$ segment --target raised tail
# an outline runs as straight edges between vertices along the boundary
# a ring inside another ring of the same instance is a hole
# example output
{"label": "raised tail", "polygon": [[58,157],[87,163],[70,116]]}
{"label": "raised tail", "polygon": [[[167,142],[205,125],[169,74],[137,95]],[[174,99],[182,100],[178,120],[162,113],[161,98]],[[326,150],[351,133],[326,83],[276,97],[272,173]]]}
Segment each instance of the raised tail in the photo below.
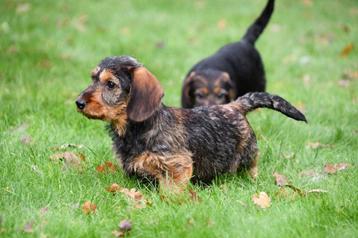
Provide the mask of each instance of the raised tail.
{"label": "raised tail", "polygon": [[263,107],[272,109],[278,111],[291,118],[299,121],[303,121],[307,122],[305,116],[298,110],[288,102],[284,99],[276,95],[272,95],[268,93],[264,92],[251,92],[253,93],[248,93],[240,97],[235,101],[238,105],[239,111],[245,115],[246,114],[254,109]]}
{"label": "raised tail", "polygon": [[254,45],[256,41],[265,28],[267,24],[269,21],[274,9],[274,4],[275,0],[268,0],[268,1],[265,8],[264,9],[261,14],[255,21],[248,29],[243,38],[243,40],[245,40],[251,44]]}

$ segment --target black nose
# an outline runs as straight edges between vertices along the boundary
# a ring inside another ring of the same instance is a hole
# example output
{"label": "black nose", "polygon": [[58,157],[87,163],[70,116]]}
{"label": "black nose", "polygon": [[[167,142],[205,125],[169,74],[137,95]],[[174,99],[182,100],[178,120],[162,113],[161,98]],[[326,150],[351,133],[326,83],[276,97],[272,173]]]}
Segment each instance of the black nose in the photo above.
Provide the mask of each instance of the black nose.
{"label": "black nose", "polygon": [[84,108],[86,104],[84,100],[78,99],[77,101],[76,99],[76,104],[79,110],[80,108],[81,110],[84,109]]}

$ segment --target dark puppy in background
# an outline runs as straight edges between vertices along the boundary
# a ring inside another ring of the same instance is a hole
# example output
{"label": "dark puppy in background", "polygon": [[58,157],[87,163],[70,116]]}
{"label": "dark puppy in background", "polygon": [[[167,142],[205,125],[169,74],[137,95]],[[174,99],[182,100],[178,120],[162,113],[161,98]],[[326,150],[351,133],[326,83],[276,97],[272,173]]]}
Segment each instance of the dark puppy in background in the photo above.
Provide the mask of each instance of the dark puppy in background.
{"label": "dark puppy in background", "polygon": [[181,101],[184,108],[192,108],[196,106],[225,104],[248,92],[265,91],[266,82],[265,75],[264,66],[259,53],[255,47],[255,43],[258,38],[265,28],[272,14],[274,7],[274,0],[269,0],[266,6],[260,16],[256,20],[248,29],[246,33],[240,41],[226,45],[214,54],[198,62],[187,74],[184,81],[182,91]]}
{"label": "dark puppy in background", "polygon": [[192,109],[179,109],[167,107],[161,103],[163,92],[158,80],[144,67],[131,57],[123,56],[105,58],[92,73],[92,84],[81,93],[76,102],[78,110],[88,118],[103,120],[109,122],[110,128],[117,157],[125,172],[129,175],[137,175],[158,181],[161,188],[171,191],[180,191],[185,188],[190,180],[195,181],[209,182],[217,175],[229,172],[233,173],[242,169],[248,169],[254,178],[257,174],[256,164],[258,155],[258,150],[255,135],[246,118],[246,114],[256,108],[265,107],[278,111],[296,120],[306,121],[305,116],[286,101],[280,97],[264,93],[249,93],[226,105],[205,106]]}

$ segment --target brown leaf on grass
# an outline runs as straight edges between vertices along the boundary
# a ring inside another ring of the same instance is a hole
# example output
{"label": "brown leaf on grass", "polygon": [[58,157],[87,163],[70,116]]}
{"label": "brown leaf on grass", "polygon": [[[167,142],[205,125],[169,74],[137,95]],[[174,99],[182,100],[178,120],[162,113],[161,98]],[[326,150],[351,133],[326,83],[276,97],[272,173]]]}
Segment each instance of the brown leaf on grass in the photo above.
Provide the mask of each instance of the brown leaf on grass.
{"label": "brown leaf on grass", "polygon": [[307,142],[306,146],[311,149],[325,148],[329,148],[333,147],[333,145],[325,144],[321,144],[321,143],[317,141],[318,142]]}
{"label": "brown leaf on grass", "polygon": [[109,172],[115,172],[119,169],[118,168],[116,165],[109,161],[107,161],[103,164],[101,164],[96,167],[96,171],[100,173]]}
{"label": "brown leaf on grass", "polygon": [[283,175],[276,172],[273,175],[275,179],[275,184],[281,187],[286,185],[288,184],[288,180],[287,180],[286,176]]}
{"label": "brown leaf on grass", "polygon": [[16,45],[12,45],[7,49],[7,53],[10,54],[15,54],[19,52],[19,50],[17,46]]}
{"label": "brown leaf on grass", "polygon": [[128,189],[129,188],[124,188],[119,191],[124,194],[128,197],[135,201],[139,201],[143,199],[143,197],[142,193],[138,191],[134,188]]}
{"label": "brown leaf on grass", "polygon": [[347,88],[350,86],[350,80],[344,79],[342,79],[338,81],[338,85],[342,87]]}
{"label": "brown leaf on grass", "polygon": [[130,189],[126,188],[124,188],[120,189],[121,194],[122,193],[127,197],[134,202],[135,209],[136,208],[141,209],[146,207],[148,203],[141,192],[136,190],[135,188]]}
{"label": "brown leaf on grass", "polygon": [[105,171],[105,165],[99,165],[96,167],[96,171],[100,173],[106,172]]}
{"label": "brown leaf on grass", "polygon": [[112,235],[116,237],[124,237],[126,234],[127,233],[131,230],[132,226],[131,222],[128,220],[122,220],[119,224],[118,226],[118,230],[116,230],[112,231]]}
{"label": "brown leaf on grass", "polygon": [[32,221],[30,222],[28,222],[24,225],[23,230],[25,233],[33,233],[33,228],[34,222]]}
{"label": "brown leaf on grass", "polygon": [[28,3],[22,3],[18,5],[17,5],[16,9],[16,13],[19,14],[23,14],[27,12],[31,9],[31,5]]}
{"label": "brown leaf on grass", "polygon": [[128,220],[122,220],[119,224],[119,230],[125,232],[127,232],[131,230],[132,226],[131,222]]}
{"label": "brown leaf on grass", "polygon": [[310,170],[305,170],[300,172],[299,175],[299,176],[303,177],[308,176],[306,177],[311,177],[318,176],[319,174],[319,173],[312,169],[308,169]]}
{"label": "brown leaf on grass", "polygon": [[80,168],[81,166],[81,161],[84,160],[84,155],[80,154],[77,154],[72,152],[67,151],[62,153],[57,153],[50,156],[50,159],[54,161],[64,161],[66,166],[71,167]]}
{"label": "brown leaf on grass", "polygon": [[340,56],[342,57],[346,57],[352,52],[353,48],[354,48],[352,43],[350,43],[346,45],[341,51]]}
{"label": "brown leaf on grass", "polygon": [[329,163],[324,166],[324,172],[328,174],[334,174],[338,172],[339,171],[347,169],[351,167],[351,164],[347,163],[343,163],[331,164]]}
{"label": "brown leaf on grass", "polygon": [[81,32],[85,32],[86,30],[86,24],[88,20],[88,16],[86,15],[82,15],[73,20],[73,26],[77,31]]}
{"label": "brown leaf on grass", "polygon": [[22,135],[20,139],[20,142],[23,144],[28,145],[32,143],[32,137],[28,135]]}
{"label": "brown leaf on grass", "polygon": [[40,212],[40,216],[42,217],[46,215],[48,211],[48,207],[43,207],[38,211]]}
{"label": "brown leaf on grass", "polygon": [[342,23],[341,28],[345,33],[349,33],[351,30],[349,26],[345,24],[343,24]]}
{"label": "brown leaf on grass", "polygon": [[305,74],[304,76],[303,74],[302,80],[303,82],[305,87],[306,87],[310,86],[311,80],[311,76],[309,74]]}
{"label": "brown leaf on grass", "polygon": [[96,208],[96,204],[95,204],[90,201],[85,201],[82,206],[82,212],[87,215],[87,214],[94,213],[95,213],[97,206]]}
{"label": "brown leaf on grass", "polygon": [[308,6],[309,6],[309,7],[313,5],[313,1],[311,0],[302,0],[303,5]]}
{"label": "brown leaf on grass", "polygon": [[116,165],[115,165],[111,162],[110,161],[106,161],[105,164],[105,166],[110,170],[108,171],[114,172],[118,170],[116,169],[118,169]]}
{"label": "brown leaf on grass", "polygon": [[358,79],[358,71],[348,71],[344,73],[343,72],[342,79],[352,80],[354,80]]}
{"label": "brown leaf on grass", "polygon": [[265,192],[261,192],[258,194],[254,194],[252,197],[252,201],[259,207],[265,209],[263,208],[267,208],[271,206],[271,198]]}
{"label": "brown leaf on grass", "polygon": [[158,41],[155,45],[155,46],[157,49],[161,49],[165,48],[166,45],[164,41]]}
{"label": "brown leaf on grass", "polygon": [[217,27],[219,30],[223,30],[227,27],[227,23],[226,19],[220,19],[217,23]]}
{"label": "brown leaf on grass", "polygon": [[113,193],[118,192],[122,189],[121,188],[118,184],[114,183],[112,184],[111,185],[111,186],[106,189],[107,191]]}

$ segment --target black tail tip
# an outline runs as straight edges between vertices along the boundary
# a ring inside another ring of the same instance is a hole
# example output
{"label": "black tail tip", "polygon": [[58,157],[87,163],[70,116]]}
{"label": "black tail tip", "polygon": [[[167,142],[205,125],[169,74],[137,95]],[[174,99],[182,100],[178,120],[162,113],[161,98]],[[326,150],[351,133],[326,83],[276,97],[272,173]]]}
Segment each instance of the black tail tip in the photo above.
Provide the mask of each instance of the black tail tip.
{"label": "black tail tip", "polygon": [[297,116],[296,114],[296,119],[300,121],[302,121],[306,123],[308,123],[308,122],[304,114],[298,111]]}

